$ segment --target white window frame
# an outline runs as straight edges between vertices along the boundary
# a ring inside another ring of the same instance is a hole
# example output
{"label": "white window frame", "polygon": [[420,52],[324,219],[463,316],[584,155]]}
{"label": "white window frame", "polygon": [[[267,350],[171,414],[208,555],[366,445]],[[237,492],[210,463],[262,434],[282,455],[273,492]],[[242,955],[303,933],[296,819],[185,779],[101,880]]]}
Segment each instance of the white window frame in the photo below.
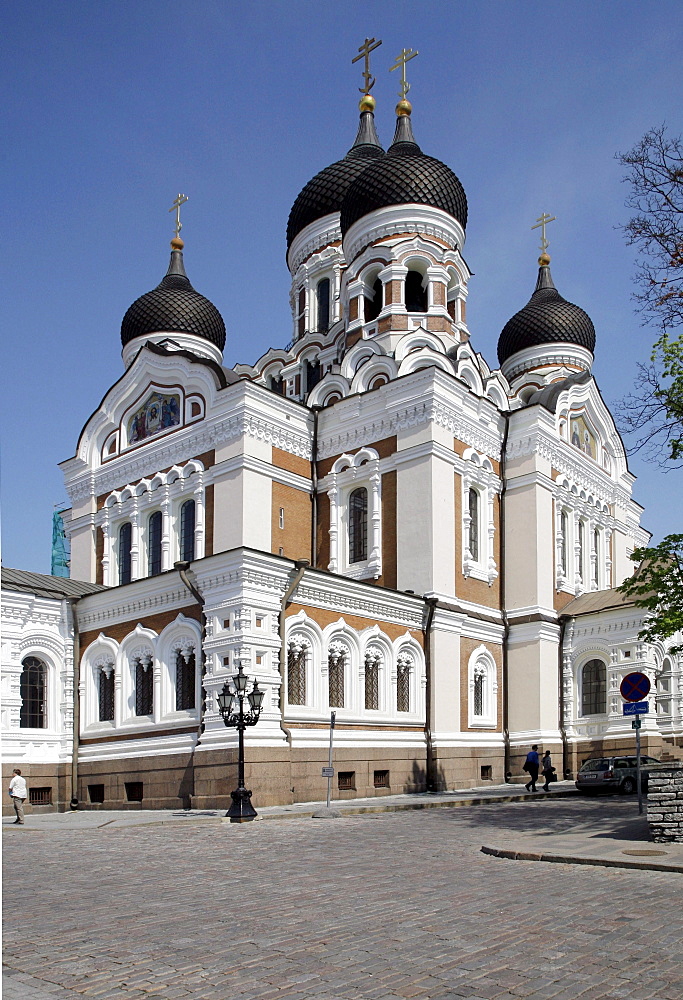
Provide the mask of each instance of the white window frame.
{"label": "white window frame", "polygon": [[[498,571],[494,553],[495,533],[494,506],[496,494],[500,491],[500,479],[495,475],[491,460],[470,448],[464,452],[461,469],[462,507],[462,571],[464,576],[484,581],[491,586],[498,575]],[[472,488],[479,494],[478,511],[478,559],[474,559],[469,549],[470,531],[469,493]]]}
{"label": "white window frame", "polygon": [[[497,729],[497,695],[498,687],[496,662],[490,650],[482,644],[471,654],[468,663],[468,726],[473,729],[480,728]],[[483,676],[483,687],[482,692],[483,710],[481,715],[475,715],[474,693],[475,689],[475,680],[476,676]]]}
{"label": "white window frame", "polygon": [[[330,506],[330,557],[328,568],[330,572],[342,574],[352,579],[380,578],[382,571],[381,527],[381,482],[380,461],[378,453],[373,448],[363,448],[354,455],[343,454],[334,464],[328,479],[327,490]],[[368,495],[367,524],[367,559],[353,563],[349,563],[348,504],[351,493],[359,487],[366,487]]]}

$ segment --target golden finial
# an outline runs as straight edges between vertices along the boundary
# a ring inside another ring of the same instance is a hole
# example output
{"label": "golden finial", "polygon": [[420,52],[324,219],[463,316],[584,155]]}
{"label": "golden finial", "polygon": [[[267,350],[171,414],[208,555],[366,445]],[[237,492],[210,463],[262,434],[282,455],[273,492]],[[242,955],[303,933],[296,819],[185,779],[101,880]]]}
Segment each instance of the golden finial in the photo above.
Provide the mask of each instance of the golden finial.
{"label": "golden finial", "polygon": [[181,245],[180,247],[173,247],[174,242],[179,240],[182,225],[180,221],[180,206],[189,200],[187,196],[179,193],[174,203],[168,211],[171,212],[176,211],[175,241],[171,244],[174,249],[181,249],[184,245],[182,240],[180,240]]}
{"label": "golden finial", "polygon": [[556,221],[556,217],[550,217],[547,213],[543,213],[541,217],[536,220],[536,224],[531,227],[531,229],[541,228],[542,232],[540,245],[541,255],[538,259],[539,266],[547,266],[550,262],[550,257],[546,252],[549,242],[546,237],[546,225],[552,221]]}
{"label": "golden finial", "polygon": [[396,57],[396,61],[394,65],[390,67],[390,72],[400,67],[402,71],[401,88],[399,92],[400,101],[396,108],[397,115],[409,115],[412,109],[410,103],[406,100],[410,87],[406,80],[406,63],[419,54],[416,50],[408,49],[403,48],[402,52]]}
{"label": "golden finial", "polygon": [[[352,65],[364,57],[365,62],[365,66],[363,74],[364,82],[364,86],[358,89],[365,96],[360,100],[360,111],[373,111],[375,106],[375,100],[369,96],[370,91],[373,87],[376,81],[370,71],[370,53],[382,44],[382,40],[376,40],[374,37],[370,39],[366,37],[365,41],[358,49],[359,54],[352,59]],[[371,101],[372,106],[369,105]]]}
{"label": "golden finial", "polygon": [[173,250],[182,250],[184,247],[184,242],[180,237],[176,237],[172,239],[170,245]]}

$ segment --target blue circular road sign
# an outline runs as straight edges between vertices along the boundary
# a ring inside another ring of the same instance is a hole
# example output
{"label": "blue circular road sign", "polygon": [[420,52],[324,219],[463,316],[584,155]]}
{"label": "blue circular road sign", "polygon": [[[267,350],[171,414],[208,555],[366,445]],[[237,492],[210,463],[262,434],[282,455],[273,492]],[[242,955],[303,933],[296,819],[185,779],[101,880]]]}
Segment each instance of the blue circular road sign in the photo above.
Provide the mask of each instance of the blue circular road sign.
{"label": "blue circular road sign", "polygon": [[630,702],[639,702],[646,698],[650,691],[651,683],[647,675],[636,671],[628,674],[624,677],[619,688],[623,699]]}

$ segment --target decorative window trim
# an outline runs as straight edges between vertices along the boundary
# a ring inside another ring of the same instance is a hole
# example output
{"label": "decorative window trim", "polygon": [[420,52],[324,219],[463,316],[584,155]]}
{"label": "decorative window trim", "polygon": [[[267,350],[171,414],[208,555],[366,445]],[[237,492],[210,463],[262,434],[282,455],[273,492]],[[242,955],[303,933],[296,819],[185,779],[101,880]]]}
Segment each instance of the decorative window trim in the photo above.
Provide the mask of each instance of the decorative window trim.
{"label": "decorative window trim", "polygon": [[[496,662],[490,650],[482,644],[471,654],[468,663],[468,728],[480,728],[495,729],[497,725],[497,695],[498,687]],[[482,712],[475,715],[475,688],[479,677],[481,680]]]}
{"label": "decorative window trim", "polygon": [[[603,719],[607,717],[609,706],[609,664],[604,657],[592,651],[588,656],[584,656],[579,663],[577,671],[577,716],[579,720],[592,719]],[[584,713],[584,672],[587,666],[595,662],[601,663],[604,671],[604,711],[598,712],[588,712]]]}
{"label": "decorative window trim", "polygon": [[[577,596],[589,591],[610,589],[612,577],[611,540],[615,522],[607,503],[563,477],[556,481],[554,495],[555,503],[556,589]],[[584,547],[581,573],[579,527],[582,522],[583,528]],[[599,547],[595,547],[595,532],[599,532]],[[563,531],[562,517],[564,513],[567,531]],[[566,557],[566,565],[563,565],[563,550]]]}
{"label": "decorative window trim", "polygon": [[[373,448],[363,448],[354,455],[343,454],[334,464],[329,477],[330,485],[328,492],[330,507],[330,559],[328,565],[330,572],[342,574],[352,579],[378,578],[382,571],[381,536],[381,484],[380,461],[378,453]],[[349,563],[348,516],[348,504],[350,496],[358,487],[365,487],[368,492],[367,525],[367,559],[354,563]]]}
{"label": "decorative window trim", "polygon": [[[467,448],[463,455],[464,466],[461,474],[462,498],[462,571],[464,576],[481,580],[491,586],[498,575],[497,566],[494,555],[495,530],[494,509],[495,497],[500,488],[500,483],[487,456],[477,453],[473,448]],[[478,513],[479,520],[478,531],[479,550],[477,559],[473,558],[470,548],[470,492],[472,488],[479,494]]]}

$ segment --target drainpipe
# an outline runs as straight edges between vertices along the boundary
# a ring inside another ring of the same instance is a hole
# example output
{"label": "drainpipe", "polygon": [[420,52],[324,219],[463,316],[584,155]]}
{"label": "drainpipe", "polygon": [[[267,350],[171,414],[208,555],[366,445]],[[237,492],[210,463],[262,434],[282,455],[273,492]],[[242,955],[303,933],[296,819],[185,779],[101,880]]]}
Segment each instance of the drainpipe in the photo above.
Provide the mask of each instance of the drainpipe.
{"label": "drainpipe", "polygon": [[67,604],[70,610],[71,625],[73,632],[73,722],[72,756],[71,777],[71,790],[70,809],[75,811],[79,808],[78,789],[78,760],[80,736],[80,668],[81,664],[80,647],[80,635],[75,608],[80,598],[67,598]]}
{"label": "drainpipe", "polygon": [[206,662],[204,646],[206,637],[206,617],[204,613],[205,600],[195,584],[190,578],[188,574],[191,565],[189,561],[176,561],[173,566],[178,572],[182,583],[195,600],[201,610],[201,698],[197,745],[199,745],[204,729],[204,719],[206,696],[204,685],[204,680],[206,669]]}
{"label": "drainpipe", "polygon": [[512,776],[509,725],[509,689],[508,646],[510,629],[506,606],[506,575],[505,506],[504,500],[507,487],[506,478],[506,451],[509,432],[509,413],[504,413],[505,422],[503,438],[501,446],[500,475],[502,485],[499,502],[500,520],[499,538],[500,552],[499,560],[500,568],[501,610],[504,629],[502,647],[502,704],[504,748],[504,778],[506,783],[510,782]]}
{"label": "drainpipe", "polygon": [[313,414],[313,429],[311,453],[311,481],[312,485],[311,496],[312,509],[311,526],[311,556],[310,563],[313,567],[317,566],[317,537],[318,515],[318,477],[317,470],[318,448],[318,426],[319,414],[322,407],[318,405],[314,405],[311,409]]}
{"label": "drainpipe", "polygon": [[425,691],[426,704],[425,709],[425,724],[424,728],[426,743],[426,781],[427,791],[432,792],[437,791],[436,771],[432,739],[432,713],[431,709],[432,677],[431,630],[436,608],[439,600],[433,597],[424,597],[427,613],[425,624],[423,629],[424,641],[426,678]]}
{"label": "drainpipe", "polygon": [[566,615],[561,615],[559,619],[560,630],[558,648],[558,683],[559,687],[558,698],[559,727],[562,743],[562,775],[565,780],[569,772],[569,754],[567,733],[564,724],[564,711],[565,707],[563,677],[563,649],[566,627],[570,617]]}
{"label": "drainpipe", "polygon": [[297,559],[294,564],[297,573],[283,595],[279,617],[279,630],[280,644],[279,669],[281,680],[280,707],[280,727],[286,737],[290,748],[292,744],[292,738],[291,731],[284,725],[284,710],[287,679],[287,660],[285,632],[286,628],[286,620],[285,615],[286,609],[294,592],[298,586],[304,574],[306,569],[310,567],[310,562],[306,559]]}

